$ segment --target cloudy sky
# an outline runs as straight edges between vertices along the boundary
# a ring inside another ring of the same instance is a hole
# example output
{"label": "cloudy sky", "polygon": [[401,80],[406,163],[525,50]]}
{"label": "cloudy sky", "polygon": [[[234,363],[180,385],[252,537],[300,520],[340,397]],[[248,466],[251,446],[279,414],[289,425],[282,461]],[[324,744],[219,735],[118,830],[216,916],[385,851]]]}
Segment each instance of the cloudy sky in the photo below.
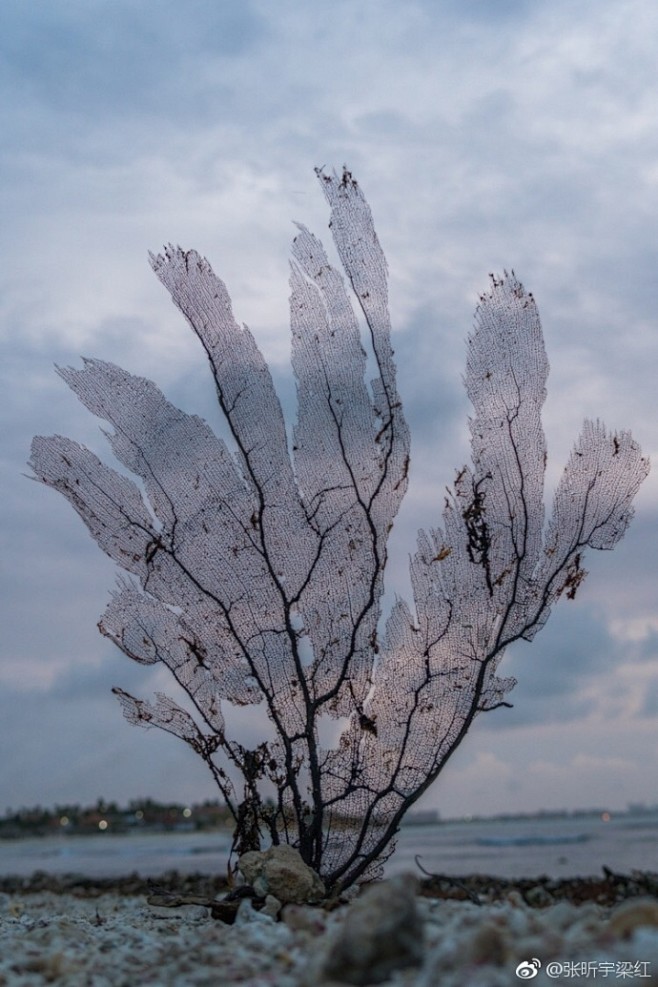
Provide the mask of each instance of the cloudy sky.
{"label": "cloudy sky", "polygon": [[[205,254],[229,287],[238,319],[249,324],[269,361],[287,411],[292,412],[287,303],[288,249],[298,219],[329,242],[327,210],[312,167],[349,164],[370,202],[389,265],[399,385],[412,431],[411,486],[391,539],[388,595],[408,592],[407,561],[418,527],[437,523],[445,486],[467,458],[467,404],[462,385],[466,333],[489,272],[512,268],[538,300],[551,367],[545,422],[549,450],[548,495],[586,416],[601,417],[610,428],[630,428],[645,452],[658,462],[658,279],[655,272],[658,207],[658,9],[652,0],[332,0],[162,0],[156,5],[123,0],[58,0],[44,5],[4,0],[0,14],[1,183],[0,331],[2,335],[2,623],[0,677],[0,812],[11,806],[150,796],[185,801],[216,796],[202,764],[178,740],[127,725],[109,689],[116,684],[145,697],[165,681],[116,652],[95,630],[116,574],[64,499],[24,476],[33,434],[68,434],[110,458],[98,425],[53,372],[53,364],[78,365],[80,355],[101,357],[156,381],[175,404],[217,423],[211,381],[199,346],[147,265],[147,252],[172,241]],[[513,708],[482,717],[425,801],[447,815],[594,805],[621,808],[631,801],[658,802],[658,473],[643,484],[632,528],[615,552],[590,554],[590,576],[574,603],[562,602],[535,643],[511,650],[501,671],[518,677]]]}

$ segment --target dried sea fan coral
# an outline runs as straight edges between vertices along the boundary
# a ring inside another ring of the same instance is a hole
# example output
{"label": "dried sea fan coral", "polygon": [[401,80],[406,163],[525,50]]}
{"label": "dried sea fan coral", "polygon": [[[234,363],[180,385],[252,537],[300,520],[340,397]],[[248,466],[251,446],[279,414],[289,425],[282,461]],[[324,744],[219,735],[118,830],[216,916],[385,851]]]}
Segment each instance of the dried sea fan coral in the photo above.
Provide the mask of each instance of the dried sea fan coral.
{"label": "dried sea fan coral", "polygon": [[[649,467],[629,433],[608,434],[600,423],[586,422],[556,492],[551,520],[544,531],[543,491],[546,453],[540,418],[548,367],[536,305],[512,273],[493,283],[481,299],[468,349],[466,388],[476,413],[470,423],[473,464],[460,470],[443,510],[443,528],[420,533],[412,562],[413,609],[400,599],[393,606],[382,642],[378,638],[387,538],[407,485],[410,438],[397,391],[391,346],[385,261],[363,193],[350,173],[317,175],[330,205],[332,233],[345,273],[366,322],[378,377],[366,386],[366,355],[349,293],[318,240],[302,226],[294,242],[290,302],[298,412],[291,446],[270,374],[249,330],[236,324],[226,288],[199,254],[171,248],[150,262],[206,350],[233,446],[229,448],[205,422],[170,405],[154,384],[101,361],[85,360],[83,370],[58,370],[89,410],[113,425],[108,439],[116,459],[141,479],[143,489],[108,467],[87,449],[64,437],[35,438],[30,462],[37,478],[65,494],[102,549],[133,577],[122,580],[98,626],[138,663],[164,663],[186,698],[184,706],[160,693],[153,703],[114,689],[130,722],[167,731],[186,741],[205,760],[236,821],[234,850],[260,849],[262,840],[292,844],[335,892],[380,874],[403,815],[434,781],[478,714],[502,705],[515,680],[495,675],[505,648],[518,638],[533,639],[561,593],[572,598],[585,574],[581,563],[586,548],[611,549],[628,527],[632,500]],[[276,737],[250,750],[227,735],[222,710],[223,704],[260,704]],[[322,747],[317,726],[327,715],[344,724],[336,747]]]}

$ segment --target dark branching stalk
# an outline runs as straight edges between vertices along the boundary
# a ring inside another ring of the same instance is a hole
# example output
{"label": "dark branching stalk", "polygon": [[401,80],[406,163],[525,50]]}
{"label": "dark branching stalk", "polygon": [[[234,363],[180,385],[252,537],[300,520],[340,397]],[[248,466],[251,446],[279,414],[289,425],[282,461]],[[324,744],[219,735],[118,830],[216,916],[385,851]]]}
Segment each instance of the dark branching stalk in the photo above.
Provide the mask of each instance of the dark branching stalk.
{"label": "dark branching stalk", "polygon": [[[349,294],[318,240],[302,226],[294,241],[291,275],[292,359],[299,403],[290,456],[284,418],[266,365],[249,331],[234,320],[227,289],[198,254],[171,247],[150,262],[206,351],[232,442],[231,449],[201,420],[170,405],[154,384],[101,361],[85,360],[83,370],[58,370],[89,410],[112,425],[108,438],[115,457],[142,481],[143,490],[76,443],[63,437],[34,438],[31,463],[35,476],[67,496],[102,549],[126,571],[98,627],[136,662],[166,665],[183,694],[185,706],[159,693],[153,703],[114,689],[129,722],[165,730],[186,741],[206,763],[235,820],[235,852],[258,848],[266,841],[296,845],[334,893],[380,874],[404,813],[434,782],[478,714],[503,706],[514,681],[495,674],[506,646],[521,638],[532,640],[562,593],[572,600],[586,573],[581,564],[586,548],[611,549],[623,534],[632,514],[631,502],[649,467],[629,433],[608,434],[601,423],[586,422],[555,494],[552,516],[545,530],[543,499],[546,452],[540,417],[548,368],[536,305],[512,273],[492,281],[489,293],[482,296],[469,342],[466,387],[475,412],[470,424],[473,464],[460,470],[443,510],[442,527],[420,534],[411,566],[413,609],[399,599],[390,612],[383,641],[378,638],[387,539],[407,485],[409,436],[396,386],[388,313],[386,266],[366,201],[351,174],[317,174],[331,209],[331,229],[342,264],[365,321],[378,375],[366,386],[366,356]],[[276,737],[249,750],[226,735],[221,703],[260,705]],[[344,722],[334,747],[321,746],[318,726],[327,716]]]}

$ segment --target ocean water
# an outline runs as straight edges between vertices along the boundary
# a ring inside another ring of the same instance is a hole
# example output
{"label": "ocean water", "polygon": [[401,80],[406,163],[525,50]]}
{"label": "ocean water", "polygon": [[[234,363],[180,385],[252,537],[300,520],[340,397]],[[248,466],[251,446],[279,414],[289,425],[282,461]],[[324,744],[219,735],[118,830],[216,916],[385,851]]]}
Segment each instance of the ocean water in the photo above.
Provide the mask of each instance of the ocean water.
{"label": "ocean water", "polygon": [[[475,873],[512,878],[546,876],[561,877],[601,875],[603,866],[624,874],[633,869],[658,871],[658,814],[641,815],[618,815],[606,820],[597,815],[552,819],[481,820],[470,822],[447,822],[404,827],[399,834],[397,847],[386,868],[388,875],[406,870],[416,871],[415,857],[428,872],[457,876]],[[225,873],[231,837],[223,832],[181,832],[116,835],[106,833],[90,836],[60,836],[0,841],[0,874],[26,876],[39,869],[54,874],[73,872],[89,877],[110,877],[134,873],[154,877],[171,868],[184,872]]]}
{"label": "ocean water", "polygon": [[598,814],[568,818],[517,819],[446,823],[427,826],[409,826],[401,830],[398,846],[387,866],[389,874],[412,866],[417,854],[423,868],[431,872],[457,876],[475,873],[511,878],[547,876],[556,878],[578,876],[601,876],[604,865],[617,873],[627,873],[634,869],[658,871],[658,813],[643,815],[614,815],[607,819]]}

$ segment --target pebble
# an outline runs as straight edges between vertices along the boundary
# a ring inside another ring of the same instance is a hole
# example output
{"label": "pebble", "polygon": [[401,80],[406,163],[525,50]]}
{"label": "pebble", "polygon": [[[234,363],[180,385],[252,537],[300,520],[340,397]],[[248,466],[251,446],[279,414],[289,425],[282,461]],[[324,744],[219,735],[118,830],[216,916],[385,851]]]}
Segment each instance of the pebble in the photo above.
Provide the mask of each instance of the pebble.
{"label": "pebble", "polygon": [[[392,965],[384,972],[373,957],[369,968],[389,987],[506,987],[519,981],[517,966],[538,959],[541,965],[533,982],[539,987],[585,982],[574,975],[577,963],[590,964],[588,978],[594,983],[605,979],[639,985],[658,984],[658,901],[650,897],[632,899],[613,907],[562,902],[537,909],[515,899],[478,906],[471,901],[415,899],[406,886],[389,882],[373,886],[348,905],[329,911],[306,905],[282,905],[280,922],[253,909],[247,900],[240,908],[239,922],[231,927],[210,918],[207,908],[158,909],[147,906],[144,896],[104,893],[92,899],[48,892],[0,896],[0,987],[39,987],[52,983],[68,987],[232,987],[245,983],[252,987],[311,987],[320,983],[317,966],[320,956],[323,963],[337,942],[357,942],[358,916],[362,935],[375,942],[385,927],[398,944],[398,956],[414,957],[414,965]],[[324,969],[325,985],[373,982],[353,979],[359,959]],[[639,973],[620,980],[617,971],[634,969]],[[365,977],[365,965],[357,976]]]}
{"label": "pebble", "polygon": [[420,966],[423,955],[424,927],[416,902],[418,889],[416,877],[404,874],[369,887],[350,904],[344,919],[334,936],[329,939],[328,949],[321,968],[323,978],[353,985],[379,984],[385,982],[394,971],[411,966]]}
{"label": "pebble", "polygon": [[611,917],[608,930],[611,935],[627,938],[633,934],[639,927],[647,926],[658,929],[658,903],[652,899],[638,899],[626,902],[615,909]]}

